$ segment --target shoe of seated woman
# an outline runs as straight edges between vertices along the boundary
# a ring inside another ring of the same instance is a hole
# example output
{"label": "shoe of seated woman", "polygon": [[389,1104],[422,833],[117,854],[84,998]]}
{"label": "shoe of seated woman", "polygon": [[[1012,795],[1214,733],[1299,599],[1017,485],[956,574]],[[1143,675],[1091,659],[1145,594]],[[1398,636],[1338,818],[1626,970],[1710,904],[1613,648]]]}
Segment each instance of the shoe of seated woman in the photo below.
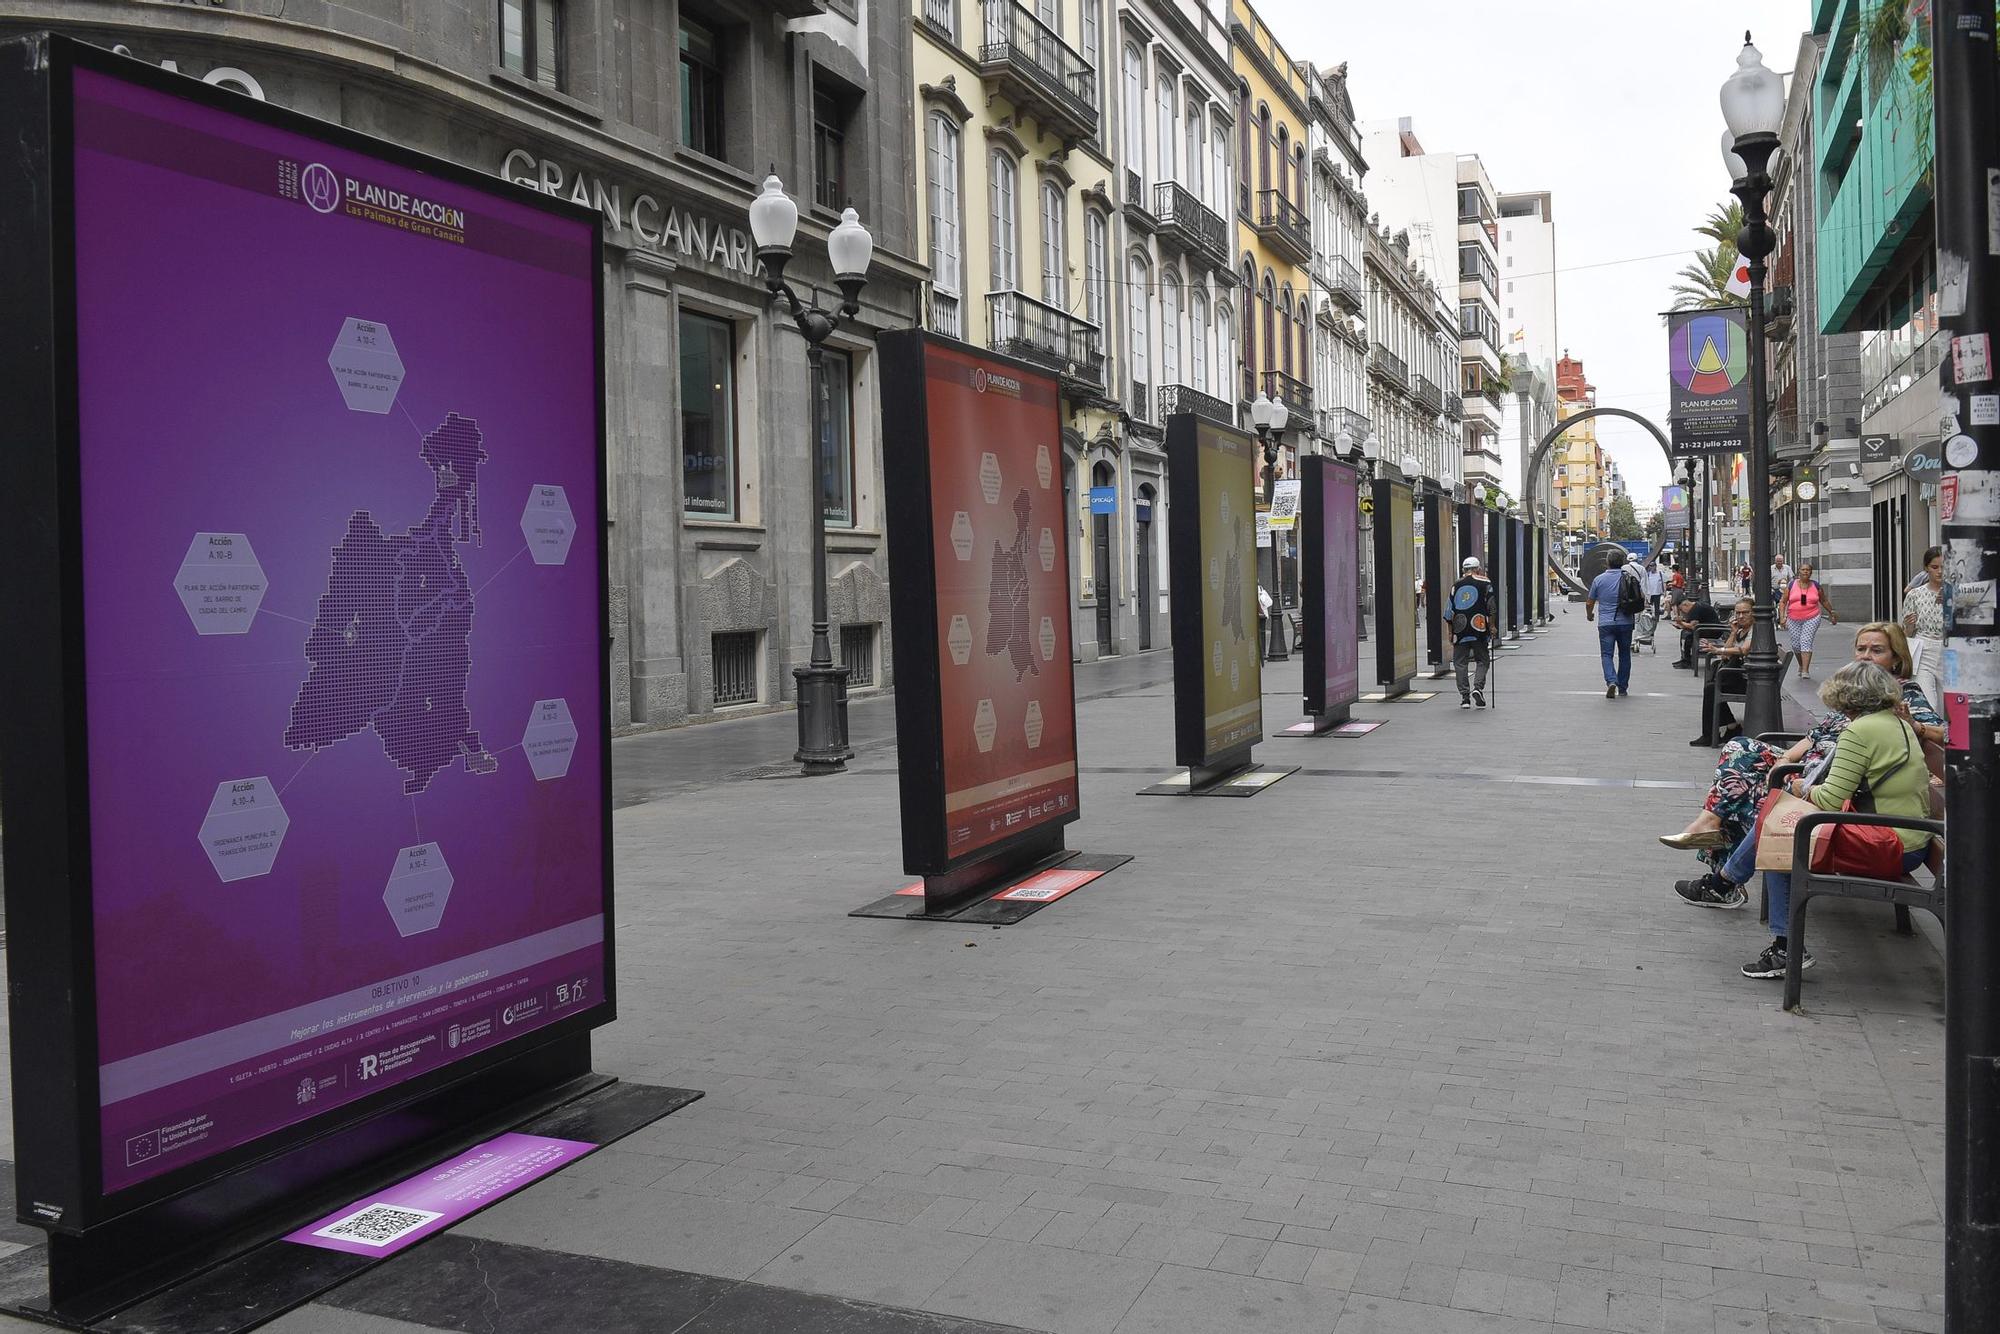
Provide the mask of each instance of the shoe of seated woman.
{"label": "shoe of seated woman", "polygon": [[1659,836],[1659,841],[1665,846],[1679,850],[1698,850],[1713,849],[1728,846],[1730,841],[1726,833],[1720,829],[1715,830],[1685,831],[1676,834]]}

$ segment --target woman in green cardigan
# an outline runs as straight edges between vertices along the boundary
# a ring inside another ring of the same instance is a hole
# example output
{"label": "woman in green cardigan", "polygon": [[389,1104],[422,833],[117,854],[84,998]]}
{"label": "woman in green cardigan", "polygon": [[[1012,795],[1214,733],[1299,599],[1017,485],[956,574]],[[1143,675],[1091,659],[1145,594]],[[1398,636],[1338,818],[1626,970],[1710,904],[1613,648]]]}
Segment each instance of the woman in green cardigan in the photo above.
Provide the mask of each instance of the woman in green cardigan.
{"label": "woman in green cardigan", "polygon": [[[1787,781],[1786,790],[1826,811],[1838,810],[1865,785],[1875,813],[1922,819],[1930,818],[1930,777],[1919,738],[1894,710],[1904,697],[1898,679],[1873,662],[1857,661],[1844,666],[1823,684],[1818,695],[1826,705],[1850,718],[1818,782],[1797,775]],[[1774,941],[1740,972],[1748,978],[1782,978],[1786,973],[1791,875],[1787,872],[1765,872],[1765,886]],[[1756,835],[1743,840],[1720,873],[1726,880],[1743,885],[1755,868]],[[1925,861],[1931,836],[1922,830],[1898,830],[1906,873]],[[1812,967],[1814,960],[1809,953],[1801,959],[1801,968]]]}

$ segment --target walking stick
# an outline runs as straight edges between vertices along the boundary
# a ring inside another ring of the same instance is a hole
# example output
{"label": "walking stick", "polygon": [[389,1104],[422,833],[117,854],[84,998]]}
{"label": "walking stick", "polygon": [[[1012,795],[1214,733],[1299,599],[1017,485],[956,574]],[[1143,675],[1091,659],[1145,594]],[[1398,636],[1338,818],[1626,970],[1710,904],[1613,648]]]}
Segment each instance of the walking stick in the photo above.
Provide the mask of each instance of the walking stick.
{"label": "walking stick", "polygon": [[1497,670],[1499,662],[1497,643],[1489,646],[1488,700],[1489,708],[1497,710]]}

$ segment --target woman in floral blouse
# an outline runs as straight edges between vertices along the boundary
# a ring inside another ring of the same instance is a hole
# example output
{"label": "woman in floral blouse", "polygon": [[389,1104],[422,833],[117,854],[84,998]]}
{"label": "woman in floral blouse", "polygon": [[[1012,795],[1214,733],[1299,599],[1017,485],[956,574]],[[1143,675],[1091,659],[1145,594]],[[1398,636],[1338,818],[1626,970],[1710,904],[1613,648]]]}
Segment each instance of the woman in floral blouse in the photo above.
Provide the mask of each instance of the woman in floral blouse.
{"label": "woman in floral blouse", "polygon": [[1925,551],[1923,559],[1925,578],[1906,593],[1901,616],[1902,627],[1908,636],[1915,655],[1912,676],[1935,710],[1942,707],[1941,670],[1944,641],[1944,607],[1949,598],[1944,579],[1943,548],[1934,546]]}
{"label": "woman in floral blouse", "polygon": [[[1809,770],[1831,752],[1848,719],[1834,711],[1819,719],[1805,737],[1786,750],[1742,735],[1730,741],[1723,749],[1712,785],[1701,812],[1680,834],[1661,836],[1661,843],[1678,849],[1695,850],[1711,866],[1720,866],[1734,846],[1751,832],[1768,788],[1768,773],[1778,764],[1803,763]],[[1856,632],[1854,660],[1875,662],[1903,682],[1903,713],[1924,741],[1944,742],[1944,719],[1910,678],[1910,648],[1900,625],[1874,621]]]}

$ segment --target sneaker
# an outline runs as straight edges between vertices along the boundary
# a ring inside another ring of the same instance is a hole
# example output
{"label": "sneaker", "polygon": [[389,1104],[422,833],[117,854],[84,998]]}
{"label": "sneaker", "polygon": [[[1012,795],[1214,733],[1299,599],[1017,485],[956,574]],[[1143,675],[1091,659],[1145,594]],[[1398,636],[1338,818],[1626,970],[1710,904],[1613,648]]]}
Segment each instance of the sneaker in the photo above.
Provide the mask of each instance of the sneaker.
{"label": "sneaker", "polygon": [[[1772,979],[1781,978],[1786,975],[1788,960],[1786,949],[1773,942],[1755,959],[1741,968],[1742,976],[1750,978]],[[1811,968],[1815,961],[1809,952],[1801,956],[1800,965],[1802,970]]]}
{"label": "sneaker", "polygon": [[1740,909],[1747,904],[1747,894],[1742,887],[1730,883],[1712,874],[1695,879],[1677,881],[1674,887],[1677,894],[1691,905],[1720,909]]}
{"label": "sneaker", "polygon": [[1629,691],[1624,687],[1619,687],[1616,694],[1620,697],[1627,697]]}
{"label": "sneaker", "polygon": [[1474,690],[1472,700],[1475,708],[1483,709],[1487,707],[1487,702],[1483,691]]}
{"label": "sneaker", "polygon": [[1460,709],[1468,710],[1473,707],[1472,701],[1470,696],[1462,696],[1461,699]]}
{"label": "sneaker", "polygon": [[1618,692],[1615,684],[1607,684],[1605,695],[1606,699],[1614,698]]}

